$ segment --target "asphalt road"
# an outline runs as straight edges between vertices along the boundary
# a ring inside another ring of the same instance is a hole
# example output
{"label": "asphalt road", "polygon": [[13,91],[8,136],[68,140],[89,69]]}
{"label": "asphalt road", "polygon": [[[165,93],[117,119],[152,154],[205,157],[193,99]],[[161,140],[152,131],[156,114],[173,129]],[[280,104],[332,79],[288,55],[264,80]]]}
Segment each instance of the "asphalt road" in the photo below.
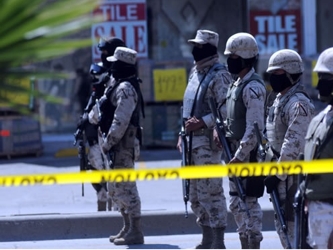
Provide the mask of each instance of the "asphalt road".
{"label": "asphalt road", "polygon": [[[141,245],[121,246],[117,246],[109,242],[107,238],[85,239],[59,240],[35,241],[30,241],[10,242],[0,243],[0,248],[3,249],[15,248],[22,249],[193,249],[196,244],[201,240],[201,235],[197,234],[185,234],[181,235],[155,236],[145,236],[145,244]],[[273,231],[263,231],[264,238],[261,244],[261,249],[283,249],[279,240],[277,233]],[[225,236],[225,244],[227,249],[240,249],[240,244],[237,233],[227,233]]]}

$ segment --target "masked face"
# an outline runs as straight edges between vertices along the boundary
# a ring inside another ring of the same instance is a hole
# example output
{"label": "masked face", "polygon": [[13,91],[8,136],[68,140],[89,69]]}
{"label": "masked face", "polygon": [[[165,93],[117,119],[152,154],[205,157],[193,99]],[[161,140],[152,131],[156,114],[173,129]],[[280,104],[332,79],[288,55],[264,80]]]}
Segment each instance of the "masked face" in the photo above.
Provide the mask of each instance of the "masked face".
{"label": "masked face", "polygon": [[287,88],[293,85],[290,79],[285,72],[284,74],[283,74],[271,74],[270,77],[270,84],[274,92],[279,93],[286,89]]}
{"label": "masked face", "polygon": [[210,44],[204,44],[200,46],[196,45],[193,47],[192,52],[193,57],[196,62],[200,61],[206,58],[214,55],[217,54],[217,48],[214,46]]}
{"label": "masked face", "polygon": [[230,57],[228,57],[227,61],[228,69],[231,74],[237,75],[244,69],[243,62],[241,57],[234,58]]}
{"label": "masked face", "polygon": [[114,62],[111,68],[111,72],[113,77],[117,80],[126,78],[136,75],[136,67],[135,65],[131,65],[120,61],[115,61],[117,62]]}
{"label": "masked face", "polygon": [[103,62],[103,67],[107,69],[110,69],[112,65],[112,62],[107,61],[107,57],[108,57],[110,56],[106,53],[102,53],[101,56],[102,64]]}
{"label": "masked face", "polygon": [[319,92],[318,97],[319,100],[326,103],[331,103],[333,98],[332,94],[333,90],[333,75],[329,74],[320,74],[320,73],[318,74],[319,80],[316,89],[318,89]]}

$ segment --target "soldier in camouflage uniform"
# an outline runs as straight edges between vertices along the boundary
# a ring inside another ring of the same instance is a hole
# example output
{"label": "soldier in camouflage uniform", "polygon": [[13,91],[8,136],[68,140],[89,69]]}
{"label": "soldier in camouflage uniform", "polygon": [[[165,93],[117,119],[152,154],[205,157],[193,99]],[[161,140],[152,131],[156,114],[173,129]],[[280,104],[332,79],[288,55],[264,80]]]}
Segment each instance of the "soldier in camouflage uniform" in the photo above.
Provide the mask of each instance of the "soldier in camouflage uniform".
{"label": "soldier in camouflage uniform", "polygon": [[[210,110],[208,102],[209,97],[213,98],[219,108],[221,113],[225,113],[224,104],[227,90],[232,79],[225,66],[220,64],[217,52],[218,42],[218,34],[208,30],[198,30],[195,38],[187,41],[194,45],[192,52],[195,61],[194,66],[188,80],[188,84],[184,94],[183,107],[183,118],[185,122],[185,130],[188,136],[189,148],[191,148],[192,161],[191,165],[221,164],[221,158],[222,150],[217,148],[213,140],[213,129],[215,122],[213,115]],[[221,178],[213,178],[209,179],[190,179],[189,201],[191,202],[191,208],[197,218],[197,224],[201,227],[203,235],[201,243],[195,247],[198,249],[216,248],[225,248],[224,241],[224,233],[227,223],[227,210],[225,197]],[[181,137],[176,147],[181,151]]]}
{"label": "soldier in camouflage uniform", "polygon": [[[257,122],[261,132],[264,128],[264,123],[266,91],[264,82],[258,74],[256,74],[253,67],[258,57],[258,46],[253,36],[247,33],[241,33],[233,34],[227,41],[224,53],[228,57],[227,61],[229,72],[239,78],[231,85],[228,91],[226,104],[227,114],[224,118],[226,125],[226,136],[229,142],[233,156],[230,163],[250,162],[251,151],[252,153],[251,160],[256,157],[257,141],[254,130],[254,122]],[[261,233],[262,225],[262,211],[257,199],[262,196],[264,187],[262,178],[253,177],[239,179],[243,187],[246,198],[242,200],[233,179],[230,178],[229,184],[230,190],[230,203],[229,207],[234,216],[236,222],[242,248],[246,249],[249,248],[255,249],[260,248],[260,243],[263,238]]]}
{"label": "soldier in camouflage uniform", "polygon": [[[266,123],[267,136],[269,147],[269,157],[273,156],[279,162],[297,160],[299,154],[303,151],[307,127],[313,117],[314,111],[314,107],[306,93],[304,91],[304,87],[300,80],[302,74],[304,70],[302,60],[298,53],[292,50],[284,49],[276,52],[271,56],[268,65],[267,72],[270,73],[270,84],[274,92],[278,93],[272,107],[270,107]],[[295,238],[294,231],[294,215],[293,204],[294,198],[297,188],[297,175],[275,175],[266,177],[264,181],[268,193],[272,193],[273,189],[277,191],[278,197],[286,220],[287,232],[289,243],[286,238],[279,220],[275,219],[275,226],[280,238],[281,243],[284,248],[289,248]],[[266,160],[271,161],[271,159]]]}
{"label": "soldier in camouflage uniform", "polygon": [[[104,170],[105,166],[101,151],[98,142],[98,138],[97,125],[88,123],[85,128],[85,134],[89,145],[88,158],[90,164],[91,170]],[[101,98],[104,92],[105,88],[104,84],[99,82],[99,76],[104,73],[105,73],[106,69],[101,65],[102,63],[92,64],[90,68],[90,73],[93,78],[93,90],[85,112],[89,113],[91,109],[95,103],[97,99]],[[107,204],[110,211],[112,207],[112,200],[109,196],[107,190],[106,183],[91,183],[96,192],[97,196],[97,211],[107,211]]]}
{"label": "soldier in camouflage uniform", "polygon": [[[95,100],[101,98],[107,85],[110,80],[110,74],[109,70],[113,62],[108,62],[106,58],[113,55],[115,50],[119,46],[125,46],[125,43],[121,39],[114,37],[108,37],[106,38],[101,38],[98,44],[98,48],[101,53],[101,62],[97,64],[92,64],[90,70],[90,74],[96,76],[95,81],[93,85],[94,94],[93,99],[93,103],[95,103]],[[99,137],[98,139],[97,126],[95,125],[89,124],[86,133],[89,147],[88,159],[90,163],[93,170],[101,170],[110,168],[106,164],[107,160],[101,151],[101,149],[98,143]],[[115,204],[112,204],[112,185],[109,183],[93,183],[92,185],[96,191],[97,197],[97,210],[100,211],[112,210],[112,206],[116,210],[117,208]],[[100,71],[102,67],[103,71]],[[88,109],[87,112],[91,112]]]}
{"label": "soldier in camouflage uniform", "polygon": [[[112,82],[99,102],[101,117],[99,117],[97,105],[89,115],[90,120],[96,124],[100,119],[100,131],[103,135],[103,140],[99,143],[104,154],[110,156],[113,169],[134,168],[134,162],[139,156],[139,138],[137,136],[140,129],[140,110],[142,103],[142,96],[136,72],[136,51],[125,47],[117,47],[113,56],[107,58],[107,60],[114,62],[111,68],[112,77]],[[136,182],[119,182],[115,183],[111,183],[111,195],[114,201],[119,208],[123,218],[124,226],[116,236],[110,236],[109,240],[116,245],[121,245],[144,244],[144,237],[141,228],[141,203],[137,187]]]}
{"label": "soldier in camouflage uniform", "polygon": [[[322,52],[319,57],[315,67],[313,71],[318,73],[319,80],[317,87],[319,94],[318,96],[321,101],[329,105],[315,117],[314,117],[309,125],[305,139],[304,158],[308,161],[315,159],[333,159],[333,106],[333,48],[329,48]],[[305,185],[306,191],[308,218],[308,233],[307,242],[312,248],[321,249],[333,249],[333,243],[333,173],[327,174],[312,174],[307,176],[305,182],[301,186]],[[329,168],[332,166],[321,166]]]}

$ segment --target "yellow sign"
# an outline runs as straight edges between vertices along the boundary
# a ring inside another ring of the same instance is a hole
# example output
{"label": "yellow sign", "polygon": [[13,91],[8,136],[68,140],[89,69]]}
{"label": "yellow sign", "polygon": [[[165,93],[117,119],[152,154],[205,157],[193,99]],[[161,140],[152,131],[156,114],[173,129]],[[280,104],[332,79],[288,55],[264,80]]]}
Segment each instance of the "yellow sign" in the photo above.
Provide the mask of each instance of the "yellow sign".
{"label": "yellow sign", "polygon": [[264,176],[280,174],[292,174],[307,173],[311,174],[318,173],[333,173],[333,168],[331,168],[333,160],[318,160],[314,161],[299,161],[275,163],[268,162],[266,163],[249,163],[239,164],[217,165],[193,166],[178,168],[139,169],[118,169],[99,171],[88,171],[68,173],[38,174],[18,175],[0,176],[0,187],[13,186],[23,186],[42,185],[63,184],[86,183],[113,182],[146,181],[163,179],[166,180],[179,179],[214,178],[237,176],[247,177],[254,176]]}
{"label": "yellow sign", "polygon": [[311,72],[312,70],[312,85],[315,89],[316,88],[318,81],[318,76],[317,72],[313,72],[313,70],[315,66],[317,61],[315,60],[313,60],[312,63]]}
{"label": "yellow sign", "polygon": [[178,69],[157,69],[153,70],[154,89],[154,93],[155,101],[182,101],[187,82],[186,69],[184,68],[180,68]]}

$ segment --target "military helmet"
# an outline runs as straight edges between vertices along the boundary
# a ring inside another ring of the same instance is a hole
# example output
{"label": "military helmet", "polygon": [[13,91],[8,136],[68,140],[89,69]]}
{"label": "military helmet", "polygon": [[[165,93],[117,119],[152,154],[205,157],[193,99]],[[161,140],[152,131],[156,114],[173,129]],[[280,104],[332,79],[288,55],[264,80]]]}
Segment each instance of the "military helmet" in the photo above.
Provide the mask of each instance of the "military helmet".
{"label": "military helmet", "polygon": [[225,51],[224,50],[224,55],[230,55],[234,54],[239,56],[244,59],[248,59],[253,58],[257,56],[259,52],[257,43],[255,39],[252,35],[248,33],[241,32],[233,35],[227,40]]}
{"label": "military helmet", "polygon": [[106,70],[103,66],[103,63],[101,62],[97,63],[92,63],[90,67],[89,73],[94,76],[98,76],[106,72]]}
{"label": "military helmet", "polygon": [[107,38],[104,37],[100,38],[98,45],[99,50],[101,51],[105,50],[107,51],[109,55],[113,55],[116,48],[120,46],[125,47],[126,47],[125,42],[120,39],[115,37],[111,37]]}
{"label": "military helmet", "polygon": [[302,60],[300,56],[296,51],[288,49],[283,49],[276,52],[270,57],[268,65],[266,72],[270,73],[275,70],[280,69],[284,70],[285,71],[290,74],[298,74],[303,72],[304,68]]}
{"label": "military helmet", "polygon": [[313,70],[314,72],[327,73],[333,74],[333,47],[332,47],[325,50],[320,54],[316,64]]}

